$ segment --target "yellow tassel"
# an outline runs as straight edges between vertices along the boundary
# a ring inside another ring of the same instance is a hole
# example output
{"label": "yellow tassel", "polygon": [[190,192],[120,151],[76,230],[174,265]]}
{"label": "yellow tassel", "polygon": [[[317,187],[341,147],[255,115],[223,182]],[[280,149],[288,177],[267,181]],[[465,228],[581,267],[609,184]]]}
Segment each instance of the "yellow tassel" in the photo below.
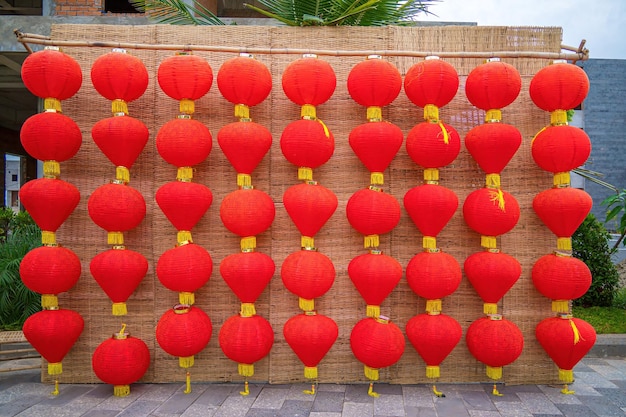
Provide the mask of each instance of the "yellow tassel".
{"label": "yellow tassel", "polygon": [[425,120],[432,123],[438,123],[439,121],[439,108],[435,105],[431,104],[427,104],[424,108],[424,112],[423,116],[424,120]]}
{"label": "yellow tassel", "polygon": [[316,119],[322,126],[326,137],[329,138],[330,136],[330,132],[328,128],[324,122],[320,119]]}
{"label": "yellow tassel", "polygon": [[306,118],[311,120],[315,120],[316,118],[316,110],[315,106],[308,104],[306,104],[301,107],[301,116],[302,118]]}
{"label": "yellow tassel", "polygon": [[298,170],[298,178],[299,180],[308,181],[312,180],[313,176],[312,175],[313,173],[311,168],[307,167],[299,167]]}
{"label": "yellow tassel", "polygon": [[426,168],[423,173],[424,181],[429,182],[435,182],[439,180],[439,170],[436,168]]}
{"label": "yellow tassel", "polygon": [[427,366],[426,369],[426,377],[429,378],[439,378],[440,376],[440,367],[438,366]]}
{"label": "yellow tassel", "polygon": [[237,186],[240,187],[248,187],[252,185],[251,176],[248,174],[238,173],[237,176]]}
{"label": "yellow tassel", "polygon": [[188,292],[182,291],[184,292],[179,292],[179,303],[182,304],[192,306],[195,302],[195,294],[192,292]]}
{"label": "yellow tassel", "polygon": [[252,364],[247,364],[239,363],[238,366],[238,371],[239,375],[246,377],[250,377],[254,375],[254,365]]}
{"label": "yellow tassel", "polygon": [[113,114],[122,114],[127,115],[129,114],[127,104],[124,100],[118,99],[116,99],[112,101],[111,108]]}
{"label": "yellow tassel", "polygon": [[495,249],[497,246],[496,236],[489,236],[481,235],[481,246],[488,249]]}
{"label": "yellow tassel", "polygon": [[242,238],[241,237],[240,243],[240,247],[242,251],[246,251],[257,248],[256,247],[256,237],[254,236],[250,236]]}
{"label": "yellow tassel", "polygon": [[559,380],[564,382],[565,383],[572,383],[574,379],[573,378],[573,371],[571,370],[567,370],[559,369]]}
{"label": "yellow tassel", "polygon": [[487,174],[486,177],[486,187],[491,188],[500,188],[501,184],[501,176],[498,174]]}
{"label": "yellow tassel", "polygon": [[434,384],[432,387],[433,392],[436,397],[445,398],[445,394],[442,392],[437,390],[436,386]]}
{"label": "yellow tassel", "polygon": [[490,378],[494,380],[498,380],[502,378],[502,367],[496,367],[486,366],[486,375]]}
{"label": "yellow tassel", "polygon": [[179,181],[186,182],[190,182],[193,177],[193,168],[189,167],[179,167],[177,170],[177,174],[176,179]]}
{"label": "yellow tassel", "polygon": [[423,236],[423,238],[422,247],[426,249],[436,249],[436,237],[427,236]]}
{"label": "yellow tassel", "polygon": [[192,392],[191,385],[191,380],[190,373],[188,370],[186,373],[186,388],[183,392],[186,394],[188,394]]}
{"label": "yellow tassel", "polygon": [[57,375],[61,374],[63,370],[62,368],[62,364],[61,362],[58,362],[54,363],[48,363],[48,374],[51,375]]}
{"label": "yellow tassel", "polygon": [[569,318],[569,322],[572,328],[573,332],[574,339],[573,340],[574,345],[578,343],[580,343],[579,342],[581,338],[580,333],[574,321],[570,319]]}
{"label": "yellow tassel", "polygon": [[58,307],[58,298],[56,295],[52,294],[42,294],[41,297],[41,304],[42,308],[47,309]]}
{"label": "yellow tassel", "polygon": [[557,249],[562,250],[568,250],[568,251],[572,250],[572,242],[571,237],[560,237],[558,238],[557,239]]}
{"label": "yellow tassel", "polygon": [[567,119],[567,114],[566,110],[556,110],[552,112],[551,111],[550,120],[550,124],[553,126],[562,125],[566,125],[568,124]]}
{"label": "yellow tassel", "polygon": [[374,393],[373,387],[373,383],[370,383],[369,386],[368,391],[368,395],[375,398],[379,397],[379,394],[375,392]]}
{"label": "yellow tassel", "polygon": [[491,201],[495,203],[497,202],[498,207],[502,212],[506,212],[505,206],[504,195],[501,189],[497,189],[496,191],[490,191],[490,201]]}
{"label": "yellow tassel", "polygon": [[442,304],[441,299],[432,299],[426,301],[426,305],[425,310],[426,311],[430,314],[431,313],[436,313],[441,311],[442,309]]}
{"label": "yellow tassel", "polygon": [[498,391],[497,386],[498,385],[494,384],[492,390],[492,395],[497,396],[503,396],[503,394],[502,394]]}
{"label": "yellow tassel", "polygon": [[483,306],[483,312],[488,315],[491,314],[497,314],[498,310],[498,308],[497,304],[493,303],[484,303]]}
{"label": "yellow tassel", "polygon": [[552,311],[558,313],[569,313],[569,300],[553,300],[552,303]]}
{"label": "yellow tassel", "polygon": [[553,175],[553,185],[556,187],[565,187],[570,186],[571,182],[571,177],[570,172],[561,172]]}
{"label": "yellow tassel", "polygon": [[500,109],[491,109],[486,112],[485,118],[485,122],[488,123],[500,122],[502,118],[502,114]]}
{"label": "yellow tassel", "polygon": [[243,119],[249,119],[250,117],[249,112],[249,108],[247,105],[241,104],[236,104],[234,108],[234,115],[236,118]]}
{"label": "yellow tassel", "polygon": [[55,232],[47,231],[43,230],[42,233],[41,240],[43,245],[48,246],[55,246],[57,242],[56,241],[56,236]]}
{"label": "yellow tassel", "polygon": [[575,391],[569,389],[567,384],[564,384],[564,388],[561,391],[562,394],[569,395],[575,394]]}
{"label": "yellow tassel", "polygon": [[448,132],[445,127],[443,123],[444,122],[439,121],[438,125],[440,126],[441,131],[443,135],[443,140],[445,145],[449,144],[449,136]]}
{"label": "yellow tassel", "polygon": [[123,166],[117,166],[116,169],[116,179],[126,184],[130,182],[130,174],[129,169]]}
{"label": "yellow tassel", "polygon": [[384,176],[382,172],[371,172],[370,177],[370,183],[373,185],[383,185],[384,183]]}
{"label": "yellow tassel", "polygon": [[62,108],[61,101],[56,98],[49,97],[44,99],[44,110],[47,111],[51,111],[49,110],[55,111],[59,113],[62,113]]}
{"label": "yellow tassel", "polygon": [[376,381],[379,379],[379,372],[377,368],[372,368],[366,365],[364,365],[364,373],[365,375],[369,380]]}
{"label": "yellow tassel", "polygon": [[314,379],[318,378],[318,368],[316,367],[311,367],[305,366],[304,369],[304,374],[305,378],[310,379]]}
{"label": "yellow tassel", "polygon": [[61,175],[60,174],[60,163],[54,160],[46,160],[43,164],[43,173],[44,177],[49,178],[56,178]]}
{"label": "yellow tassel", "polygon": [[300,297],[299,298],[299,308],[304,311],[313,311],[314,309],[314,299],[307,299]]}
{"label": "yellow tassel", "polygon": [[129,395],[130,393],[130,386],[128,385],[115,385],[114,388],[114,396],[119,397],[125,397]]}
{"label": "yellow tassel", "polygon": [[381,107],[377,106],[371,106],[367,107],[367,116],[366,116],[369,122],[378,122],[382,120],[382,111]]}
{"label": "yellow tassel", "polygon": [[107,243],[110,245],[123,245],[124,243],[124,237],[122,232],[108,232],[107,237]]}
{"label": "yellow tassel", "polygon": [[59,394],[59,385],[58,380],[55,380],[54,389],[54,390],[50,393],[55,396]]}
{"label": "yellow tassel", "polygon": [[256,313],[255,305],[252,303],[241,303],[240,311],[240,315],[243,317],[251,317],[255,315]]}
{"label": "yellow tassel", "polygon": [[184,368],[189,368],[193,366],[194,364],[194,357],[193,355],[191,356],[183,357],[179,357],[179,367]]}
{"label": "yellow tassel", "polygon": [[305,236],[302,235],[301,238],[301,248],[313,249],[315,248],[314,239],[313,237]]}
{"label": "yellow tassel", "polygon": [[249,395],[250,391],[249,390],[249,384],[247,380],[244,383],[244,391],[240,391],[240,395],[245,396]]}
{"label": "yellow tassel", "polygon": [[367,305],[366,310],[366,316],[369,317],[375,318],[380,316],[380,306],[376,305]]}
{"label": "yellow tassel", "polygon": [[180,99],[179,109],[180,113],[187,114],[193,114],[195,110],[195,104],[193,100],[187,99],[182,99],[181,101]]}
{"label": "yellow tassel", "polygon": [[193,242],[192,237],[192,235],[190,231],[181,230],[177,232],[177,242],[179,246],[185,245]]}
{"label": "yellow tassel", "polygon": [[127,315],[127,307],[125,303],[123,302],[119,302],[121,303],[113,303],[112,306],[112,315],[117,316],[122,316]]}
{"label": "yellow tassel", "polygon": [[364,237],[364,248],[375,248],[379,246],[379,235],[375,234],[371,235],[368,235]]}
{"label": "yellow tassel", "polygon": [[311,389],[309,390],[303,390],[302,392],[305,394],[310,395],[314,395],[315,393],[315,384],[311,384]]}

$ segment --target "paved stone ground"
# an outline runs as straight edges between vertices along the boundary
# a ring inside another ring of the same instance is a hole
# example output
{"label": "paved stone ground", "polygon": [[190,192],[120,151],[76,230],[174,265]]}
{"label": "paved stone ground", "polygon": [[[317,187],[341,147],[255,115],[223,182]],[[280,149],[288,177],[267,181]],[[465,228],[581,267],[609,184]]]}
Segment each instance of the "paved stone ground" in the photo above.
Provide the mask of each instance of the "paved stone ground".
{"label": "paved stone ground", "polygon": [[104,384],[62,384],[58,396],[51,395],[52,385],[39,383],[39,371],[24,371],[0,374],[0,416],[41,417],[112,417],[116,416],[135,417],[272,417],[372,417],[395,416],[418,417],[602,417],[626,415],[626,358],[592,358],[586,357],[575,368],[575,383],[569,387],[575,391],[574,395],[560,394],[561,387],[540,385],[504,386],[498,388],[504,396],[498,397],[491,394],[492,384],[441,384],[437,387],[446,394],[446,398],[436,398],[427,385],[401,385],[375,384],[375,391],[381,395],[377,398],[367,396],[367,384],[348,385],[321,384],[314,396],[301,392],[311,386],[303,384],[284,385],[250,384],[250,396],[244,397],[239,394],[243,384],[211,384],[193,383],[191,394],[183,394],[184,384],[132,384],[130,396],[121,398],[112,396],[112,387]]}

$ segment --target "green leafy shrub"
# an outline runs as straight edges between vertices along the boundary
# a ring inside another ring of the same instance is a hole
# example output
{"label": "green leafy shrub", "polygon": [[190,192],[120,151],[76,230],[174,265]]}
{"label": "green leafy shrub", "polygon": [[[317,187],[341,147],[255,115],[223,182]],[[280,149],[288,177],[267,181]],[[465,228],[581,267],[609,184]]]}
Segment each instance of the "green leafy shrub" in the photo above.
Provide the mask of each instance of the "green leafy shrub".
{"label": "green leafy shrub", "polygon": [[619,280],[619,275],[616,267],[612,262],[608,245],[608,240],[611,236],[601,222],[599,222],[593,214],[589,214],[581,225],[574,234],[572,238],[573,255],[584,262],[589,268],[593,277],[591,287],[585,295],[574,301],[575,305],[588,307],[589,306],[597,306],[608,307],[613,305],[613,301],[617,292]]}

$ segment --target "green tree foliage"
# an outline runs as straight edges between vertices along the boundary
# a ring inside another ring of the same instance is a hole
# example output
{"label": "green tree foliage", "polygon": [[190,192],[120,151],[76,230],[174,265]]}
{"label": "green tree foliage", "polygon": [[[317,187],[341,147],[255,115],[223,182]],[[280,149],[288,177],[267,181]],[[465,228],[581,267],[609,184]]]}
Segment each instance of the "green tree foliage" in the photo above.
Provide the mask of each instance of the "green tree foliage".
{"label": "green tree foliage", "polygon": [[611,248],[611,252],[617,250],[620,243],[626,246],[626,240],[624,240],[626,233],[626,189],[622,189],[622,190],[604,200],[601,204],[607,206],[607,213],[605,221],[605,226],[613,225],[614,229],[617,233],[619,237],[615,245]]}

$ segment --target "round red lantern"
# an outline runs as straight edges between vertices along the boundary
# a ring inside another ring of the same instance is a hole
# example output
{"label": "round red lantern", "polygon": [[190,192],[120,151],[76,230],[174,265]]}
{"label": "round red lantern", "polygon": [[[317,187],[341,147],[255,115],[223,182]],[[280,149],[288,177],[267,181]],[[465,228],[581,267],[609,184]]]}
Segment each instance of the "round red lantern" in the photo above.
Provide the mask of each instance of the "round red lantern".
{"label": "round red lantern", "polygon": [[441,299],[453,293],[459,287],[462,277],[461,267],[453,256],[439,250],[434,251],[430,250],[429,251],[421,252],[412,257],[406,268],[406,278],[410,288],[419,296],[427,300],[426,307],[426,311],[431,312],[441,311]]}
{"label": "round red lantern", "polygon": [[239,299],[242,304],[241,315],[255,315],[255,311],[254,304],[263,291],[269,283],[275,271],[275,264],[271,257],[261,252],[242,252],[226,256],[220,264],[220,274],[229,287]]}
{"label": "round red lantern", "polygon": [[353,353],[358,360],[364,364],[364,373],[367,378],[374,381],[379,379],[379,369],[391,366],[399,360],[404,352],[405,344],[405,340],[401,330],[396,324],[391,322],[385,317],[372,318],[368,317],[361,320],[355,325],[350,334],[350,346]]}
{"label": "round red lantern", "polygon": [[157,73],[157,80],[161,88],[169,97],[180,101],[180,112],[184,114],[194,114],[194,101],[202,97],[210,90],[213,80],[213,75],[212,68],[206,60],[188,52],[182,52],[164,59],[159,65]]}
{"label": "round red lantern", "polygon": [[206,212],[212,203],[212,194],[209,188],[202,184],[184,181],[173,181],[160,186],[155,194],[155,199],[158,205],[168,219],[178,231],[190,231],[198,222]]}
{"label": "round red lantern", "polygon": [[100,344],[95,350],[92,356],[92,367],[97,377],[104,382],[108,384],[114,385],[114,395],[121,397],[130,395],[130,384],[134,383],[142,378],[150,366],[150,353],[148,347],[141,339],[134,337],[127,333],[123,330]]}
{"label": "round red lantern", "polygon": [[177,167],[190,167],[198,164],[204,161],[210,153],[212,148],[212,137],[210,132],[205,125],[193,119],[185,118],[176,118],[164,124],[159,130],[156,137],[156,144],[157,150],[161,157],[167,162]]}
{"label": "round red lantern", "polygon": [[84,321],[80,314],[74,311],[65,309],[53,309],[39,311],[28,317],[24,323],[22,330],[27,340],[42,356],[48,363],[48,375],[56,375],[62,373],[62,361],[78,339],[82,332],[84,327]]}
{"label": "round red lantern", "polygon": [[312,250],[301,250],[288,255],[281,267],[281,276],[283,283],[288,290],[299,297],[299,305],[302,310],[306,311],[310,311],[314,309],[314,299],[323,296],[333,285],[336,273],[333,263],[325,254]]}
{"label": "round red lantern", "polygon": [[328,161],[334,152],[334,137],[326,125],[318,120],[306,119],[301,119],[289,123],[282,133],[280,141],[281,150],[285,158],[290,162],[298,167],[298,179],[305,180],[312,180],[312,170],[322,165]]}
{"label": "round red lantern", "polygon": [[406,149],[412,161],[424,168],[438,168],[446,166],[453,162],[460,152],[461,142],[458,132],[451,126],[444,123],[439,124],[424,122],[416,125],[409,131],[406,141]]}
{"label": "round red lantern", "polygon": [[41,301],[42,308],[58,307],[57,295],[61,293],[69,290],[77,283],[81,273],[81,262],[77,255],[72,251],[66,248],[59,246],[42,246],[33,249],[26,254],[20,263],[19,270],[22,281],[30,290],[42,294]]}
{"label": "round red lantern", "polygon": [[433,315],[425,314],[420,314],[411,318],[406,325],[406,333],[409,341],[426,364],[426,374],[427,378],[440,378],[440,365],[456,346],[462,337],[462,329],[459,323],[453,318],[444,314],[437,314]]}
{"label": "round red lantern", "polygon": [[156,327],[156,339],[159,345],[164,351],[170,355],[179,357],[179,366],[182,368],[188,368],[194,365],[194,356],[202,351],[210,341],[212,333],[212,324],[210,319],[206,313],[199,308],[187,305],[179,304],[164,313],[159,320]]}
{"label": "round red lantern", "polygon": [[126,302],[131,295],[146,275],[148,268],[148,263],[145,257],[141,253],[126,249],[110,249],[97,255],[91,260],[90,269],[92,275],[98,284],[113,302],[112,309],[112,314],[116,316],[122,316],[127,314]]}
{"label": "round red lantern", "polygon": [[530,83],[529,88],[530,97],[535,104],[543,110],[551,112],[558,110],[566,110],[573,109],[579,106],[588,94],[589,88],[589,80],[583,69],[578,66],[560,60],[539,70],[533,77]]}
{"label": "round red lantern", "polygon": [[217,136],[218,143],[227,158],[238,174],[238,180],[237,185],[242,186],[251,185],[251,181],[244,181],[240,179],[240,173],[249,176],[258,165],[269,150],[272,143],[272,136],[269,130],[265,127],[257,123],[250,121],[241,121],[228,124],[220,129]]}
{"label": "round red lantern", "polygon": [[522,270],[519,261],[510,255],[498,251],[488,250],[489,251],[478,252],[471,255],[465,260],[464,266],[465,274],[472,285],[485,304],[484,303],[484,314],[497,314],[497,304],[500,300],[520,278]]}
{"label": "round red lantern", "polygon": [[318,59],[316,55],[308,54],[299,59],[291,62],[284,70],[282,77],[282,87],[285,94],[291,101],[301,106],[308,105],[317,106],[327,101],[332,95],[336,87],[336,77],[334,71],[328,62]]}
{"label": "round red lantern", "polygon": [[465,138],[465,145],[468,151],[481,168],[487,174],[499,174],[510,161],[520,147],[522,140],[522,136],[518,129],[511,125],[503,123],[486,123],[477,126],[470,130]]}
{"label": "round red lantern", "polygon": [[522,332],[514,323],[498,315],[492,315],[487,317],[483,317],[473,322],[467,330],[466,337],[466,343],[471,354],[479,361],[486,365],[486,373],[488,377],[494,380],[499,380],[502,376],[502,367],[515,361],[520,355],[523,349],[524,343]]}
{"label": "round red lantern", "polygon": [[435,56],[431,56],[422,61],[417,63],[410,67],[406,74],[404,81],[404,89],[407,96],[415,105],[424,108],[425,119],[435,122],[439,122],[438,108],[446,105],[454,98],[457,92],[459,84],[459,78],[457,73],[453,66],[447,62],[442,60]]}
{"label": "round red lantern", "polygon": [[351,260],[348,266],[348,274],[351,280],[367,304],[366,316],[375,318],[380,316],[380,306],[382,303],[396,286],[402,277],[403,271],[402,267],[398,261],[393,258],[378,251],[370,251],[369,253],[363,254],[356,257]]}
{"label": "round red lantern", "polygon": [[520,208],[516,199],[509,193],[500,189],[484,188],[471,192],[467,197],[463,205],[463,214],[465,221],[471,229],[482,235],[481,240],[481,246],[489,248],[495,248],[495,236],[505,234],[514,228],[518,221],[520,216]]}
{"label": "round red lantern", "polygon": [[312,311],[297,315],[287,320],[283,328],[283,333],[286,341],[297,356],[304,365],[304,377],[310,379],[316,379],[318,376],[318,365],[330,349],[338,337],[338,325],[330,318]]}
{"label": "round red lantern", "polygon": [[70,118],[60,113],[54,112],[42,112],[34,115],[28,118],[23,124],[20,130],[20,138],[22,145],[28,154],[37,159],[44,161],[53,161],[62,162],[67,160],[74,156],[78,151],[82,142],[82,134],[77,124]]}
{"label": "round red lantern", "polygon": [[377,55],[371,55],[365,60],[358,63],[350,70],[347,80],[347,85],[348,91],[353,100],[362,106],[371,107],[381,107],[386,106],[393,102],[401,91],[402,85],[402,78],[398,69],[390,62]]}
{"label": "round red lantern", "polygon": [[532,278],[534,286],[540,293],[548,298],[552,299],[552,310],[558,313],[569,313],[569,301],[581,297],[587,292],[591,285],[592,281],[592,275],[587,265],[582,261],[574,257],[560,254],[549,254],[543,256],[536,261],[532,269]]}
{"label": "round red lantern", "polygon": [[585,131],[577,127],[566,125],[558,125],[554,126],[549,126],[539,132],[533,139],[531,145],[532,156],[536,164],[542,169],[555,174],[565,174],[565,181],[559,180],[555,181],[555,185],[569,184],[569,172],[585,163],[591,152],[591,142]]}
{"label": "round red lantern", "polygon": [[218,88],[224,98],[235,105],[235,116],[242,118],[249,118],[248,108],[256,105],[262,102],[270,93],[272,86],[272,80],[271,75],[267,67],[262,63],[249,54],[242,53],[239,57],[232,58],[224,62],[220,68],[217,75],[217,82]]}
{"label": "round red lantern", "polygon": [[446,225],[455,213],[458,207],[458,198],[453,191],[443,186],[432,184],[425,184],[410,189],[405,195],[403,200],[404,206],[414,224],[423,235],[423,247],[432,249],[436,248],[436,243],[435,238]]}
{"label": "round red lantern", "polygon": [[268,194],[262,191],[251,188],[244,188],[228,193],[222,201],[220,208],[220,217],[224,225],[228,230],[244,239],[249,238],[254,241],[247,245],[247,242],[242,241],[242,249],[256,247],[256,239],[253,237],[268,229],[271,225],[275,216],[275,211],[274,202]]}
{"label": "round red lantern", "polygon": [[349,222],[354,229],[365,236],[365,247],[378,247],[378,235],[390,232],[398,223],[400,219],[401,211],[399,203],[392,195],[384,193],[381,188],[373,187],[369,187],[355,192],[349,199],[346,206],[346,214]]}
{"label": "round red lantern", "polygon": [[[506,62],[501,62],[499,58],[491,58],[484,63],[474,68],[467,77],[465,88],[466,95],[468,99],[475,107],[488,112],[486,116],[486,121],[500,121],[499,110],[511,104],[517,97],[521,90],[521,77],[516,68]],[[498,114],[494,114],[491,110],[496,110]]]}
{"label": "round red lantern", "polygon": [[212,273],[213,267],[212,259],[208,251],[201,246],[192,243],[188,243],[177,246],[166,251],[159,257],[156,266],[156,273],[159,280],[164,286],[170,290],[179,292],[179,303],[191,305],[195,303],[195,297],[193,293],[199,289],[208,282]]}
{"label": "round red lantern", "polygon": [[362,124],[352,129],[349,135],[349,144],[359,159],[372,174],[372,184],[383,184],[382,177],[378,181],[376,176],[382,176],[382,174],[387,168],[397,153],[403,142],[403,134],[401,129],[397,126],[389,122],[382,121],[378,122],[371,122]]}
{"label": "round red lantern", "polygon": [[313,246],[311,241],[305,238],[313,238],[334,213],[338,204],[337,198],[331,190],[313,181],[309,181],[289,187],[285,192],[283,196],[283,204],[288,214],[302,235],[302,247]]}
{"label": "round red lantern", "polygon": [[258,315],[246,317],[237,315],[231,317],[225,321],[220,330],[218,338],[220,347],[226,356],[230,359],[238,363],[238,372],[241,376],[250,377],[254,375],[254,363],[264,358],[270,351],[274,341],[274,335],[273,330],[269,322],[264,318]]}

